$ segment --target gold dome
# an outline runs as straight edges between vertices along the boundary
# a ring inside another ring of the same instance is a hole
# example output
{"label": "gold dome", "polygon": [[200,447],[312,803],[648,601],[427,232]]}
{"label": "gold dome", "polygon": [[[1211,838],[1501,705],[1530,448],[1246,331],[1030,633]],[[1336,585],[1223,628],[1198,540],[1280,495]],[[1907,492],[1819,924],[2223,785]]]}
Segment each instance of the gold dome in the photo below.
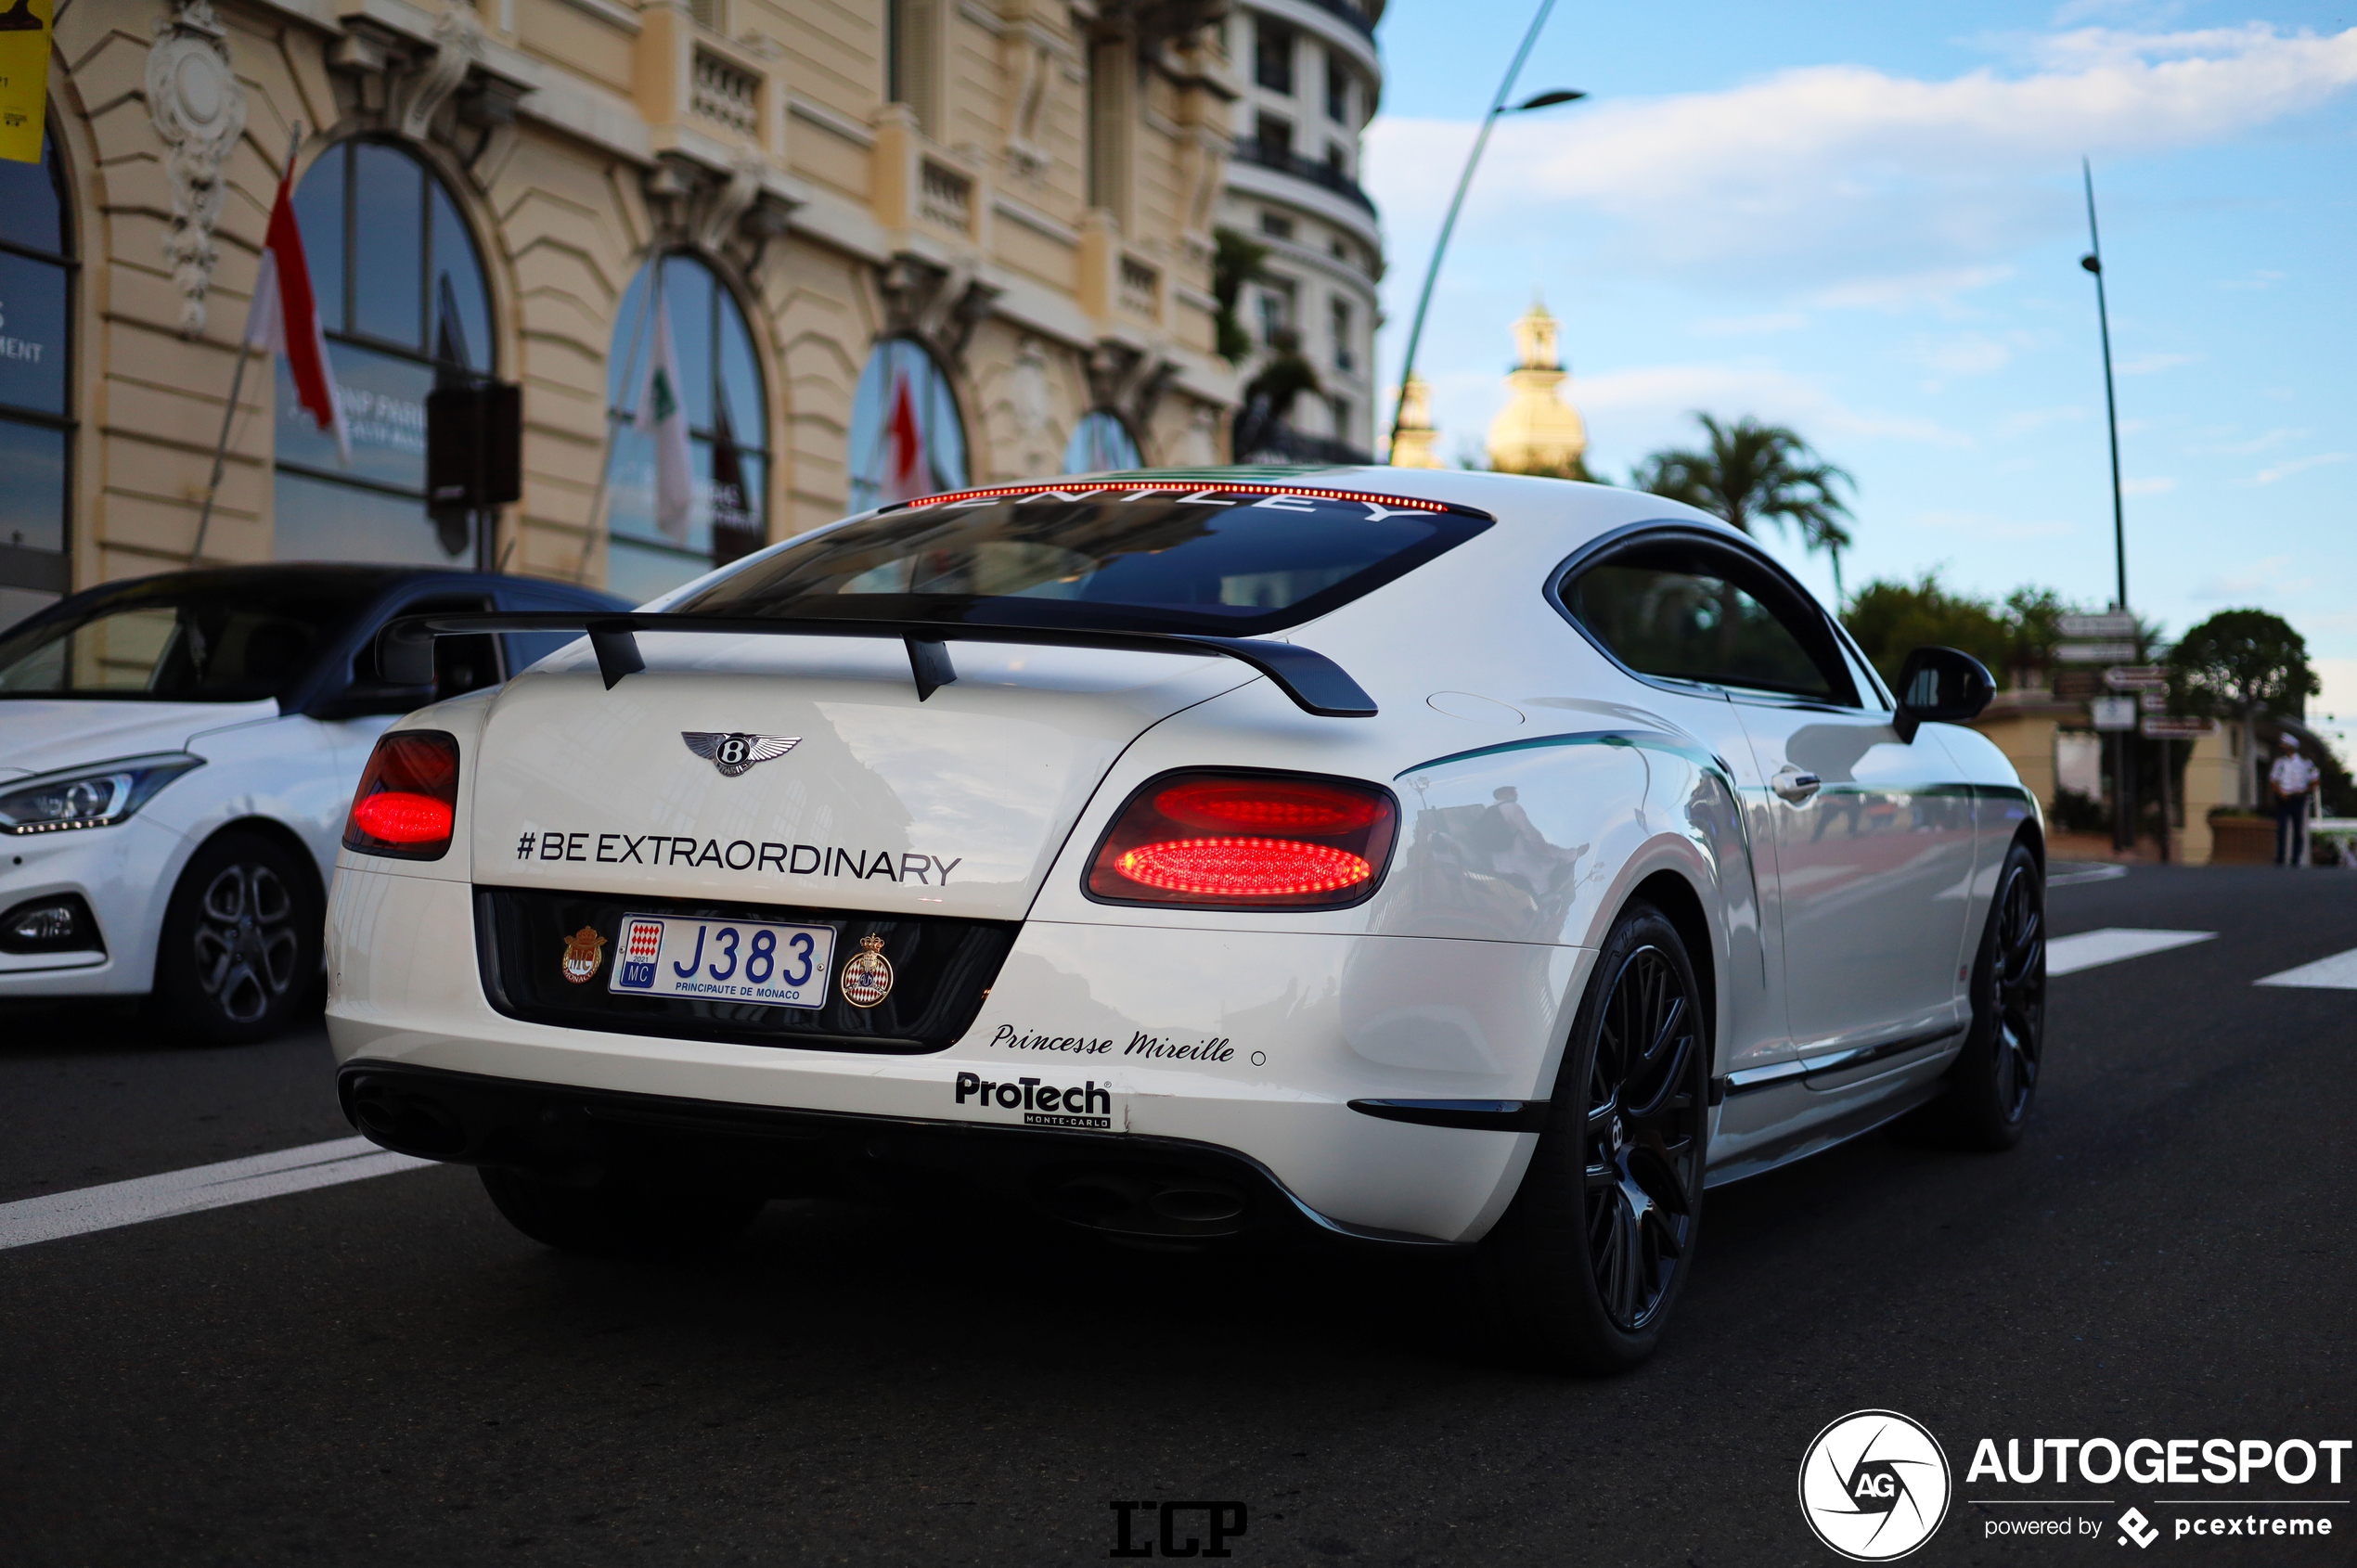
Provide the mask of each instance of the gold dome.
{"label": "gold dome", "polygon": [[1513,325],[1520,360],[1507,379],[1509,404],[1489,424],[1487,451],[1492,468],[1504,472],[1558,472],[1581,469],[1587,442],[1582,417],[1559,396],[1557,389],[1569,377],[1561,365],[1557,339],[1557,320],[1536,301],[1529,311]]}
{"label": "gold dome", "polygon": [[1397,428],[1388,457],[1389,466],[1436,469],[1444,466],[1431,451],[1437,433],[1431,423],[1428,385],[1421,375],[1410,372],[1403,386]]}

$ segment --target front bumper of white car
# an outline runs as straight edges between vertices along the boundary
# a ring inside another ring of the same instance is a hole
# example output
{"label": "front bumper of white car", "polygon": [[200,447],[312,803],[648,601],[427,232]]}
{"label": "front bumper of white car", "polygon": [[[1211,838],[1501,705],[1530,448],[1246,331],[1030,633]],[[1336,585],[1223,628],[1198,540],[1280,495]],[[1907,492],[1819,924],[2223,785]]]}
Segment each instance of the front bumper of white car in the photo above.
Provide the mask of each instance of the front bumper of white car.
{"label": "front bumper of white car", "polygon": [[1532,1126],[1590,953],[1539,944],[1031,921],[1018,927],[970,1022],[939,1046],[763,1043],[707,1022],[683,1034],[553,1023],[503,977],[493,899],[463,881],[347,866],[337,875],[328,922],[329,1022],[346,1116],[387,1148],[455,1162],[584,1171],[619,1165],[707,1168],[774,1192],[886,1196],[918,1190],[950,1199],[1033,1205],[1101,1231],[1173,1240],[1225,1235],[1264,1222],[1301,1222],[1369,1239],[1440,1244],[1477,1240],[1506,1205],[1535,1141]]}
{"label": "front bumper of white car", "polygon": [[155,945],[164,903],[189,849],[182,833],[144,814],[104,827],[59,832],[0,835],[0,916],[64,900],[79,901],[95,929],[84,937],[79,930],[64,947],[43,944],[29,952],[0,949],[0,999],[143,994],[153,981]]}

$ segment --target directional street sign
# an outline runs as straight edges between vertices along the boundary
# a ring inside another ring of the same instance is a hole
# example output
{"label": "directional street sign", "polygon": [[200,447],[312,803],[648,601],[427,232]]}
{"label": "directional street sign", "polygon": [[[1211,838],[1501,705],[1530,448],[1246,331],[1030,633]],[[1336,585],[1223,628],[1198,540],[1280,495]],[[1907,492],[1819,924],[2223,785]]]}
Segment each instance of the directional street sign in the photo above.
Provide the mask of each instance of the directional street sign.
{"label": "directional street sign", "polygon": [[2215,718],[2167,715],[2148,713],[2143,717],[2142,731],[2145,738],[2158,739],[2196,739],[2216,732],[2218,726]]}
{"label": "directional street sign", "polygon": [[2134,642],[2065,642],[2056,645],[2054,651],[2056,659],[2064,663],[2120,663],[2135,658],[2139,651]]}
{"label": "directional street sign", "polygon": [[2098,697],[2090,703],[2094,727],[2101,732],[2125,732],[2137,728],[2137,702],[2133,697]]}
{"label": "directional street sign", "polygon": [[2135,617],[2132,612],[2115,611],[2091,614],[2066,614],[2058,617],[2058,630],[2064,638],[2093,638],[2111,639],[2134,636],[2137,629]]}
{"label": "directional street sign", "polygon": [[2156,665],[2115,665],[2105,672],[2106,684],[2115,690],[2165,690],[2169,684],[2168,671],[2163,667]]}
{"label": "directional street sign", "polygon": [[2168,692],[2164,689],[2143,689],[2137,693],[2140,711],[2146,714],[2166,714],[2168,708]]}

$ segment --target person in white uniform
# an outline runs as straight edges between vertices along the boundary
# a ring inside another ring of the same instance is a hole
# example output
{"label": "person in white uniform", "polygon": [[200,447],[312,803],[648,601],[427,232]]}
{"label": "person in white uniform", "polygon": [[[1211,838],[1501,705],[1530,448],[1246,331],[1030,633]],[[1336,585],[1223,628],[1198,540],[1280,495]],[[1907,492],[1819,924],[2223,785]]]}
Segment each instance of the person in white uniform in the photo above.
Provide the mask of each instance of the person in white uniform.
{"label": "person in white uniform", "polygon": [[2314,763],[2302,754],[2298,738],[2286,731],[2280,736],[2281,752],[2270,768],[2270,778],[2275,794],[2278,827],[2276,865],[2297,867],[2305,864],[2307,856],[2306,819],[2310,796],[2319,782],[2321,773]]}

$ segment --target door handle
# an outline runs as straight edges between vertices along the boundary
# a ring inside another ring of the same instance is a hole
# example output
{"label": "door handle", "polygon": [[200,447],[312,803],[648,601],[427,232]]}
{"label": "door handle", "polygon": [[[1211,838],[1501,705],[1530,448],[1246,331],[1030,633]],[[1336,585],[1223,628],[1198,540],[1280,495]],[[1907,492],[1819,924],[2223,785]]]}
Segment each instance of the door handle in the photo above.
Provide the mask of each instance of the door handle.
{"label": "door handle", "polygon": [[1822,788],[1822,779],[1815,774],[1803,772],[1795,767],[1788,765],[1779,771],[1772,782],[1774,791],[1787,802],[1797,804],[1810,799]]}

